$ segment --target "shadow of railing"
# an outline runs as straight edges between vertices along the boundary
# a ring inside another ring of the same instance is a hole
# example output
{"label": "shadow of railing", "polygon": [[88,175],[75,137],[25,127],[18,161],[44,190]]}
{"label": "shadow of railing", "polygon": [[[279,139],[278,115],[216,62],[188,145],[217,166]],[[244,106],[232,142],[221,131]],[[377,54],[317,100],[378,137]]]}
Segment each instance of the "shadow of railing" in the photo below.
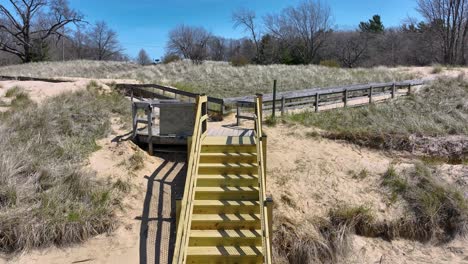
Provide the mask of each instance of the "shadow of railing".
{"label": "shadow of railing", "polygon": [[176,198],[183,195],[186,173],[185,155],[177,154],[159,156],[165,160],[150,176],[144,176],[148,180],[147,189],[144,201],[143,211],[141,216],[136,219],[141,220],[139,253],[140,257],[140,263],[144,264],[149,263],[171,263],[173,255],[174,247],[176,237]]}

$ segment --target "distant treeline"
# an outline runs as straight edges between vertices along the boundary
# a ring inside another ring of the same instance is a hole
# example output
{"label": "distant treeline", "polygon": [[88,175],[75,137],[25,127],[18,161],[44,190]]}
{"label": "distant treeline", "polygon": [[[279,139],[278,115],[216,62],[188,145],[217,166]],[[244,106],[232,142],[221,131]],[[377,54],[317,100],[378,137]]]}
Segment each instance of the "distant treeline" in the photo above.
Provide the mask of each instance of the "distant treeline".
{"label": "distant treeline", "polygon": [[[179,25],[169,32],[166,53],[162,61],[167,63],[178,59],[189,59],[196,63],[201,63],[205,60],[228,61],[237,66],[249,64],[319,64],[335,67],[370,67],[378,65],[428,65],[437,63],[451,65],[468,65],[468,0],[417,0],[417,11],[422,15],[423,21],[410,18],[398,27],[386,28],[383,19],[378,15],[364,19],[354,30],[340,30],[334,28],[332,10],[324,0],[305,0],[300,3],[259,19],[253,11],[246,9],[235,10],[232,14],[233,27],[244,30],[246,37],[239,39],[230,39],[214,35],[202,27]],[[109,28],[105,22],[87,23],[80,12],[69,7],[67,0],[9,0],[0,5],[0,65],[23,62],[54,60],[73,60],[78,59],[101,60],[130,60],[123,52],[115,31]],[[153,63],[146,51],[141,50],[135,61],[144,65]]]}
{"label": "distant treeline", "polygon": [[339,67],[369,67],[379,65],[428,65],[436,63],[455,65],[467,65],[468,56],[468,0],[417,0],[417,10],[425,20],[419,21],[409,18],[400,27],[386,28],[380,16],[376,15],[367,21],[360,22],[356,30],[334,30],[332,23],[332,11],[325,1],[315,0],[306,0],[295,6],[291,6],[277,13],[258,19],[254,11],[246,9],[235,10],[232,15],[233,27],[244,29],[248,36],[238,40],[229,39],[213,35],[202,27],[182,25],[176,27],[170,32],[167,47],[167,54],[164,61],[171,61],[178,58],[190,59],[199,64],[204,60],[229,61],[234,65],[254,64],[320,64]]}

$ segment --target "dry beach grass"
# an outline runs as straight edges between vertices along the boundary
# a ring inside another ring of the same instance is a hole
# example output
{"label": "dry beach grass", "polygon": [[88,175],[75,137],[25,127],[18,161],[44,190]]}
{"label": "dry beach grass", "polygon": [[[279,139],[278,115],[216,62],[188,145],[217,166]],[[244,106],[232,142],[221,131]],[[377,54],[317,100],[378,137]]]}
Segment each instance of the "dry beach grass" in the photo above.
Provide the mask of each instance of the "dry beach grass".
{"label": "dry beach grass", "polygon": [[226,62],[216,62],[208,61],[200,65],[195,65],[188,61],[179,61],[171,63],[147,66],[140,66],[132,63],[118,62],[74,61],[68,62],[47,62],[10,66],[0,68],[0,75],[5,75],[41,77],[79,77],[109,79],[136,79],[143,83],[154,83],[173,86],[186,91],[201,93],[217,97],[231,97],[271,92],[274,78],[278,80],[278,91],[284,91],[297,90],[318,87],[325,87],[373,82],[383,82],[405,80],[415,78],[414,74],[384,67],[368,69],[364,68],[344,69],[313,65],[300,65],[296,66],[284,65],[248,65],[241,67],[235,67]]}
{"label": "dry beach grass", "polygon": [[93,152],[98,149],[96,140],[105,136],[110,130],[110,119],[113,115],[124,117],[129,114],[128,105],[124,97],[114,92],[102,93],[84,90],[51,98],[39,105],[30,100],[23,92],[17,92],[9,110],[1,114],[0,137],[0,227],[0,252],[10,252],[55,244],[60,245],[83,241],[97,234],[110,231],[114,228],[115,224],[113,220],[114,212],[119,206],[119,192],[125,191],[121,187],[126,185],[95,178],[94,172],[83,168],[82,162]]}

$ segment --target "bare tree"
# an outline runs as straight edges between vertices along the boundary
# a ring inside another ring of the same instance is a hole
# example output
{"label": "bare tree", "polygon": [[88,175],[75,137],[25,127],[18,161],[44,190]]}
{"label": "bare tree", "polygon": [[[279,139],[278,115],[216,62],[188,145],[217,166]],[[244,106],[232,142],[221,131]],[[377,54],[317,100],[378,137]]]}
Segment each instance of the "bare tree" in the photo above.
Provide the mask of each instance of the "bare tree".
{"label": "bare tree", "polygon": [[468,0],[418,0],[418,11],[426,20],[427,24],[432,25],[441,40],[440,47],[442,50],[444,58],[444,63],[451,64],[462,63],[466,63],[464,54],[468,36]]}
{"label": "bare tree", "polygon": [[281,39],[286,42],[296,43],[298,50],[306,63],[312,63],[319,50],[323,45],[331,27],[331,10],[329,6],[320,0],[305,0],[295,7],[291,7],[284,9],[279,15],[269,15],[265,17],[265,23],[270,34]]}
{"label": "bare tree", "polygon": [[202,27],[193,27],[181,25],[170,31],[167,46],[167,52],[180,55],[187,59],[189,59],[198,64],[203,62],[208,56],[208,43],[211,38],[211,34]]}
{"label": "bare tree", "polygon": [[368,43],[368,39],[363,33],[355,32],[335,32],[333,37],[334,41],[335,39],[333,48],[339,61],[345,66],[349,68],[352,68],[356,66],[360,60],[362,60],[364,56],[367,49]]}
{"label": "bare tree", "polygon": [[76,31],[74,31],[70,37],[71,44],[71,48],[70,53],[72,53],[75,58],[79,59],[83,59],[88,58],[90,54],[89,49],[87,45],[90,41],[89,37],[86,33],[82,28],[78,27]]}
{"label": "bare tree", "polygon": [[243,27],[245,31],[249,31],[252,37],[252,39],[255,45],[256,51],[256,58],[260,57],[259,56],[259,39],[260,34],[255,23],[256,15],[254,11],[242,8],[233,12],[232,17],[232,19],[234,23],[234,28],[238,28],[239,26]]}
{"label": "bare tree", "polygon": [[137,60],[138,64],[143,65],[143,66],[151,64],[152,61],[151,60],[147,52],[143,49],[141,49],[138,55]]}
{"label": "bare tree", "polygon": [[221,61],[226,59],[225,53],[226,53],[225,39],[213,35],[208,43],[208,47],[211,61],[212,60],[217,61]]}
{"label": "bare tree", "polygon": [[88,34],[90,43],[89,46],[93,51],[93,55],[94,59],[99,60],[110,60],[120,56],[122,50],[118,41],[116,32],[109,28],[105,22],[101,21],[96,23]]}
{"label": "bare tree", "polygon": [[29,62],[33,60],[35,45],[43,45],[50,36],[62,36],[61,29],[71,23],[76,23],[82,21],[82,16],[68,6],[68,2],[64,0],[9,0],[12,7],[10,11],[5,4],[0,4],[0,50],[14,55],[18,57],[24,62]]}

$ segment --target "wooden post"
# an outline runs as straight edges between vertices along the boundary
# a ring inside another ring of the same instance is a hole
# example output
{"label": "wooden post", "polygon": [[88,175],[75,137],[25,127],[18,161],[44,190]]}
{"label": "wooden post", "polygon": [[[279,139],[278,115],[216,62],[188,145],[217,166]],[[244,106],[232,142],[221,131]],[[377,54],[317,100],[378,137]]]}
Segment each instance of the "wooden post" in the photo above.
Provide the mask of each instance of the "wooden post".
{"label": "wooden post", "polygon": [[259,107],[260,118],[259,116],[260,121],[264,120],[263,119],[263,94],[256,94],[256,95],[259,99],[259,105],[256,106]]}
{"label": "wooden post", "polygon": [[148,138],[149,154],[152,155],[153,155],[153,148],[152,135],[153,137],[152,130],[152,110],[151,104],[146,111],[147,113],[148,131]]}
{"label": "wooden post", "polygon": [[187,139],[187,160],[189,160],[190,159],[191,145],[193,139],[192,136],[188,136]]}
{"label": "wooden post", "polygon": [[[201,116],[207,115],[208,113],[208,102],[204,102],[202,105],[201,114]],[[206,121],[203,121],[202,126],[202,133],[206,132],[207,130],[207,124],[208,120],[204,120]],[[205,94],[201,94],[201,96],[205,96]]]}
{"label": "wooden post", "polygon": [[318,93],[316,93],[315,100],[315,112],[319,112],[319,106],[320,94]]}
{"label": "wooden post", "polygon": [[347,107],[348,101],[348,91],[349,90],[345,89],[344,94],[344,100],[343,98],[344,103],[344,107]]}
{"label": "wooden post", "polygon": [[286,103],[285,102],[285,97],[283,96],[281,100],[281,116],[284,116],[285,112]]}
{"label": "wooden post", "polygon": [[241,125],[240,116],[240,106],[237,102],[237,116],[236,114],[237,122],[237,126],[240,126]]}
{"label": "wooden post", "polygon": [[[267,160],[267,147],[268,139],[267,135],[264,134],[261,139],[262,141],[263,154],[264,162],[264,169],[265,169],[264,173],[265,177],[265,182],[266,180],[266,176]],[[265,183],[266,185],[266,182]]]}
{"label": "wooden post", "polygon": [[273,236],[272,237],[272,233],[273,227],[272,229],[273,212],[273,201],[272,197],[267,197],[267,198],[265,202],[267,207],[268,221],[269,231],[270,243]]}
{"label": "wooden post", "polygon": [[412,84],[408,85],[408,95],[407,93],[408,96],[411,95],[411,85]]}
{"label": "wooden post", "polygon": [[134,139],[136,138],[137,130],[137,112],[138,112],[136,107],[132,101],[132,138]]}
{"label": "wooden post", "polygon": [[273,100],[272,117],[275,118],[276,106],[276,94],[277,84],[277,80],[274,80],[273,91]]}
{"label": "wooden post", "polygon": [[133,87],[129,88],[131,89],[131,103],[133,103],[134,99],[134,94]]}
{"label": "wooden post", "polygon": [[393,83],[391,93],[391,98],[394,99],[396,94],[396,85],[397,84]]}
{"label": "wooden post", "polygon": [[369,91],[369,104],[371,104],[373,99],[372,97],[373,95],[373,88],[374,87],[370,86]]}

